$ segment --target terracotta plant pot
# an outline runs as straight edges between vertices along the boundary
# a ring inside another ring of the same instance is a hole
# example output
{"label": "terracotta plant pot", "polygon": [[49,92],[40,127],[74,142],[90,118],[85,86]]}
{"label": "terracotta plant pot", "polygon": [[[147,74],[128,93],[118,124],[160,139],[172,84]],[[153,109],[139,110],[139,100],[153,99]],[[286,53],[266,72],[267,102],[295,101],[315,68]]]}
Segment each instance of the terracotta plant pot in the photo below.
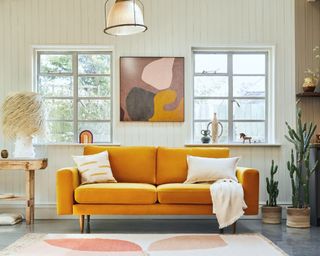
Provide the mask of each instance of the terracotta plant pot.
{"label": "terracotta plant pot", "polygon": [[288,227],[299,228],[309,228],[310,226],[310,208],[294,208],[288,207],[287,210],[287,225]]}
{"label": "terracotta plant pot", "polygon": [[314,92],[316,88],[316,86],[306,86],[308,87],[303,87],[303,91],[306,92]]}
{"label": "terracotta plant pot", "polygon": [[280,224],[281,222],[282,210],[281,206],[269,207],[271,206],[262,206],[262,222],[268,224]]}

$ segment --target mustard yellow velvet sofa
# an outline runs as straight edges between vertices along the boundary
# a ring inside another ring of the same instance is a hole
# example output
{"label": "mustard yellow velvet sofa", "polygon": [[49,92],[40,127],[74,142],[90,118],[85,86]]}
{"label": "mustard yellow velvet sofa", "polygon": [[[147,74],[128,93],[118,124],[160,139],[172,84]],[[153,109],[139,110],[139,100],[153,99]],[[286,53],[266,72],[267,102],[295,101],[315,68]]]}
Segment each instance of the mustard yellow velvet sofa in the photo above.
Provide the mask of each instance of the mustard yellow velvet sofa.
{"label": "mustard yellow velvet sofa", "polygon": [[[84,217],[87,216],[89,221],[91,215],[212,215],[212,203],[208,184],[183,184],[187,176],[187,155],[217,158],[224,158],[229,157],[229,148],[177,148],[155,147],[120,147],[86,146],[83,155],[94,154],[107,150],[113,174],[118,183],[106,183],[81,185],[79,173],[76,168],[64,168],[56,171],[57,213],[61,215],[78,215],[80,222],[80,232],[84,231]],[[248,168],[238,168],[236,175],[244,190],[245,201],[248,207],[245,211],[246,215],[258,215],[259,187],[259,173],[256,169]]]}

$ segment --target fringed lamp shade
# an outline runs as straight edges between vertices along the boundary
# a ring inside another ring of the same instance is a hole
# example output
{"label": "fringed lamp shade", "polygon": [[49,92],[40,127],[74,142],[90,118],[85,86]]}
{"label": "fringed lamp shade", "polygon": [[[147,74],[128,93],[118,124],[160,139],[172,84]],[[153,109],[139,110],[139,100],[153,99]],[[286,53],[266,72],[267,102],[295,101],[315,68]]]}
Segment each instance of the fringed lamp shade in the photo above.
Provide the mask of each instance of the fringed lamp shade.
{"label": "fringed lamp shade", "polygon": [[111,8],[107,16],[107,6],[108,0],[105,5],[105,10],[106,28],[103,30],[106,34],[119,36],[136,34],[143,32],[147,30],[147,28],[144,23],[143,8],[142,3],[138,0],[116,0],[114,4]]}
{"label": "fringed lamp shade", "polygon": [[45,131],[45,111],[42,100],[41,96],[35,93],[31,92],[20,92],[9,95],[5,100],[3,106],[3,118],[2,122],[3,130],[4,135],[12,139],[16,139],[15,152],[15,157],[30,157],[34,156],[34,153],[32,143],[32,137],[34,136],[43,134]]}

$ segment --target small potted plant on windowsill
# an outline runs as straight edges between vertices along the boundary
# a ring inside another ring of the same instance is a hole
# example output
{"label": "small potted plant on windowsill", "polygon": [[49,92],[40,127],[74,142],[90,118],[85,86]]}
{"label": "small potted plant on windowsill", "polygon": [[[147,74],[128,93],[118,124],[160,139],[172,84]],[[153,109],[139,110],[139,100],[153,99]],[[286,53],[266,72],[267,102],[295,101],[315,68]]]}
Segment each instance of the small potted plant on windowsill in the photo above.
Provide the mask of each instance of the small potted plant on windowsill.
{"label": "small potted plant on windowsill", "polygon": [[298,108],[297,119],[297,126],[295,131],[286,121],[289,136],[285,136],[287,140],[293,144],[295,149],[295,155],[293,149],[291,152],[291,160],[287,162],[287,167],[290,173],[292,192],[292,206],[287,208],[287,226],[297,228],[310,228],[310,212],[309,189],[310,177],[315,172],[318,162],[312,167],[310,167],[310,143],[317,126],[312,123],[306,123],[302,124],[301,117],[301,110]]}
{"label": "small potted plant on windowsill", "polygon": [[281,216],[282,210],[281,206],[277,206],[277,198],[279,194],[278,183],[279,182],[274,180],[274,176],[277,172],[278,170],[278,166],[274,165],[274,161],[272,159],[272,163],[270,173],[270,180],[268,176],[266,179],[268,198],[270,198],[266,201],[266,205],[262,206],[262,222],[268,224],[280,224],[281,222]]}

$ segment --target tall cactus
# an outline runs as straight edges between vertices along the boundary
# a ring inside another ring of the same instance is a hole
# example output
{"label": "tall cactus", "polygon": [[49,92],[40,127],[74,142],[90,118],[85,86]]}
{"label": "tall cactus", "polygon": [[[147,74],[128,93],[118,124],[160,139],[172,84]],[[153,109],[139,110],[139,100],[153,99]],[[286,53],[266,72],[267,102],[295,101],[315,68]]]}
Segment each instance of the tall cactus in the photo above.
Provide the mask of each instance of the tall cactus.
{"label": "tall cactus", "polygon": [[294,208],[298,208],[299,204],[299,199],[298,190],[296,185],[295,174],[297,174],[297,170],[298,172],[296,165],[295,166],[294,152],[295,151],[291,150],[291,161],[288,161],[287,163],[287,167],[289,171],[290,175],[292,192],[292,205]]}
{"label": "tall cactus", "polygon": [[286,121],[286,125],[288,129],[288,135],[285,135],[285,138],[294,145],[296,155],[295,157],[292,149],[291,154],[291,161],[288,161],[287,166],[290,173],[291,182],[292,190],[292,204],[294,208],[309,207],[309,187],[310,177],[316,169],[318,162],[316,162],[315,166],[311,168],[310,165],[310,142],[313,135],[317,127],[317,126],[312,123],[306,123],[302,124],[301,115],[301,109],[298,109],[297,116],[297,126],[295,131]]}
{"label": "tall cactus", "polygon": [[275,167],[274,162],[274,160],[272,160],[272,163],[270,173],[270,180],[268,176],[266,179],[267,187],[267,192],[269,196],[269,200],[266,201],[267,206],[271,206],[273,207],[277,206],[277,198],[279,194],[278,183],[279,182],[274,180],[274,176],[277,172],[278,170],[278,166],[276,165]]}

